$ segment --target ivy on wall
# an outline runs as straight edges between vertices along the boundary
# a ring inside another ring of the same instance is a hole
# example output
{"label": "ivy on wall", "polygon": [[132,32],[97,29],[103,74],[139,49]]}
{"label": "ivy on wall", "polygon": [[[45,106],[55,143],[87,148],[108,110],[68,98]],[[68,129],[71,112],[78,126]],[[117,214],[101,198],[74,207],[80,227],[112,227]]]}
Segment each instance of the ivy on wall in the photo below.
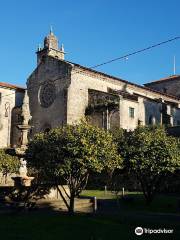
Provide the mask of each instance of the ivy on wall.
{"label": "ivy on wall", "polygon": [[109,99],[111,98],[106,98],[100,99],[101,98],[97,99],[97,101],[90,103],[87,107],[85,113],[86,115],[90,115],[91,114],[95,111],[102,111],[107,109],[108,108],[109,110],[113,110],[114,109],[119,108],[119,98]]}

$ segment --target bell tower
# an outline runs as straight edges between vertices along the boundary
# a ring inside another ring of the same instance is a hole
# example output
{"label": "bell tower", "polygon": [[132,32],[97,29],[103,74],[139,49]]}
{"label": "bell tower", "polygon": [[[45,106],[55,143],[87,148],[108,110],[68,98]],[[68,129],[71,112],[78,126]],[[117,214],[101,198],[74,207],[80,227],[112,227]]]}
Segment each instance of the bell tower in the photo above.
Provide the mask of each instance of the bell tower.
{"label": "bell tower", "polygon": [[58,59],[64,60],[65,53],[64,51],[64,47],[62,43],[60,50],[58,44],[58,40],[56,36],[55,36],[53,32],[52,27],[51,26],[50,32],[44,39],[44,45],[42,49],[39,45],[37,52],[37,65],[39,65],[43,60],[46,56],[51,56]]}

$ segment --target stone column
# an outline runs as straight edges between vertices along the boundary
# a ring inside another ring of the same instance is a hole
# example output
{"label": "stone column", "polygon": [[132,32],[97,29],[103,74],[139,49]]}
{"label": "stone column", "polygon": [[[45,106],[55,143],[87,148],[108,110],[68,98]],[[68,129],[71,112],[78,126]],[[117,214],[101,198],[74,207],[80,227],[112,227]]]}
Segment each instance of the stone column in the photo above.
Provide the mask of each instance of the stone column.
{"label": "stone column", "polygon": [[109,111],[108,106],[104,112],[103,110],[103,127],[105,130],[109,130],[110,129],[109,116]]}
{"label": "stone column", "polygon": [[21,138],[22,136],[21,143],[21,147],[23,148],[27,145],[28,141],[28,132],[31,127],[29,124],[29,121],[31,118],[29,107],[29,98],[27,94],[27,90],[26,89],[25,93],[22,106],[22,111],[21,115],[23,120],[22,119],[22,124],[20,125],[18,125],[18,127],[21,131]]}
{"label": "stone column", "polygon": [[21,144],[22,146],[26,146],[28,142],[28,132],[29,128],[25,128],[27,129],[22,129],[22,140]]}

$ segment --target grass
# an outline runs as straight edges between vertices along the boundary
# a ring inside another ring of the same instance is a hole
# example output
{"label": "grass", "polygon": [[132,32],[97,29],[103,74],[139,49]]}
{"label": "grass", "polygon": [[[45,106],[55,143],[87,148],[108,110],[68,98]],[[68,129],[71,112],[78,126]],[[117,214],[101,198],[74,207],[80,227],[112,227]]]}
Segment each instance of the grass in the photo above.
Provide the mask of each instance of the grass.
{"label": "grass", "polygon": [[[166,194],[157,195],[150,206],[147,206],[143,195],[142,192],[127,192],[124,194],[132,199],[132,201],[123,201],[120,195],[120,202],[121,210],[130,211],[152,212],[167,213],[177,213],[178,207],[178,200],[180,200],[180,194],[178,195],[164,195]],[[96,196],[98,200],[99,199],[117,199],[116,195],[109,191],[105,192],[100,190],[86,190],[82,192],[82,195],[87,196]]]}
{"label": "grass", "polygon": [[128,195],[132,197],[134,199],[132,203],[129,202],[129,203],[121,201],[123,208],[127,211],[143,211],[165,213],[178,213],[178,199],[180,199],[180,196],[168,195],[160,195],[160,194],[155,197],[152,203],[148,206],[145,201],[144,197],[142,193],[129,193]]}
{"label": "grass", "polygon": [[105,191],[107,192],[100,190],[86,190],[82,191],[81,195],[86,196],[93,196],[98,198],[96,199],[116,199],[116,195],[114,194],[110,191]]}
{"label": "grass", "polygon": [[[176,201],[179,196],[168,196],[158,195],[150,209],[145,204],[143,198],[142,193],[128,193],[135,200],[131,202],[120,202],[119,209],[117,209],[117,214],[99,215],[95,216],[91,215],[80,215],[70,216],[57,212],[38,211],[23,213],[0,214],[0,239],[5,240],[58,240],[56,239],[65,240],[110,240],[120,239],[124,240],[149,239],[169,239],[180,239],[180,222],[179,220],[180,216],[172,215],[167,215],[168,212],[175,212],[175,205]],[[138,226],[155,229],[163,228],[174,229],[174,235],[162,234],[152,234],[154,235],[145,234],[141,236],[136,236],[134,233],[134,229]],[[112,199],[112,201],[116,202],[116,196],[110,192],[104,193],[104,191],[92,190],[86,190],[81,194],[88,196],[95,196],[102,201],[106,199]],[[158,212],[164,212],[164,215],[156,214]],[[167,206],[171,206],[167,212]]]}
{"label": "grass", "polygon": [[[0,227],[1,239],[6,240],[15,240],[13,239],[22,240],[52,240],[56,239],[69,240],[79,240],[83,239],[95,240],[118,239],[120,235],[125,239],[125,235],[127,235],[128,230],[128,226],[121,225],[121,222],[87,216],[72,216],[56,214],[41,213],[27,213],[29,214],[9,215],[1,215],[0,220]],[[128,236],[131,235],[129,231]]]}
{"label": "grass", "polygon": [[[63,215],[55,213],[47,213],[34,212],[30,213],[26,213],[6,215],[1,215],[0,220],[0,227],[1,239],[6,240],[49,240],[55,240],[59,239],[64,240],[87,240],[113,240],[120,239],[125,240],[138,239],[139,237],[134,234],[134,229],[138,226],[142,226],[142,222],[132,222],[131,219],[122,219],[121,217],[109,216],[98,217],[78,215],[74,216]],[[153,239],[179,239],[180,233],[178,229],[180,225],[176,225],[175,233],[172,238],[163,234],[157,236],[153,234]],[[145,223],[142,227],[160,228],[167,227],[172,229],[172,225],[166,225],[149,224]],[[147,234],[145,234],[140,239],[149,239]]]}

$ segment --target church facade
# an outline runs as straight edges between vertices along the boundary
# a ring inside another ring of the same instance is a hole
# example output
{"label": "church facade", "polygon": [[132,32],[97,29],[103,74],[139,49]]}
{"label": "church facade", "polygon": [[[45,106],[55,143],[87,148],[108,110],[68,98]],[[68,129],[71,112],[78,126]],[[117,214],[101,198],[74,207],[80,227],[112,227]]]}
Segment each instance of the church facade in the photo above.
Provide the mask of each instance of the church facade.
{"label": "church facade", "polygon": [[[30,131],[30,136],[42,131],[47,132],[52,128],[77,122],[86,115],[91,123],[97,126],[107,129],[119,127],[129,130],[135,129],[138,125],[161,124],[176,126],[180,125],[180,96],[178,92],[180,84],[180,77],[176,76],[142,86],[127,81],[65,60],[65,56],[64,47],[59,48],[57,37],[51,32],[44,40],[44,47],[37,50],[37,67],[27,80],[27,91],[29,98],[29,110],[32,117],[30,121],[31,128]],[[25,90],[22,88],[5,88],[0,83],[0,92],[2,96],[1,106],[1,114],[0,118],[3,126],[0,130],[0,147],[15,147],[21,144],[20,142],[21,136],[20,131],[17,126],[21,120],[22,103]],[[5,101],[3,89],[14,93],[10,110],[9,123],[5,116]]]}

